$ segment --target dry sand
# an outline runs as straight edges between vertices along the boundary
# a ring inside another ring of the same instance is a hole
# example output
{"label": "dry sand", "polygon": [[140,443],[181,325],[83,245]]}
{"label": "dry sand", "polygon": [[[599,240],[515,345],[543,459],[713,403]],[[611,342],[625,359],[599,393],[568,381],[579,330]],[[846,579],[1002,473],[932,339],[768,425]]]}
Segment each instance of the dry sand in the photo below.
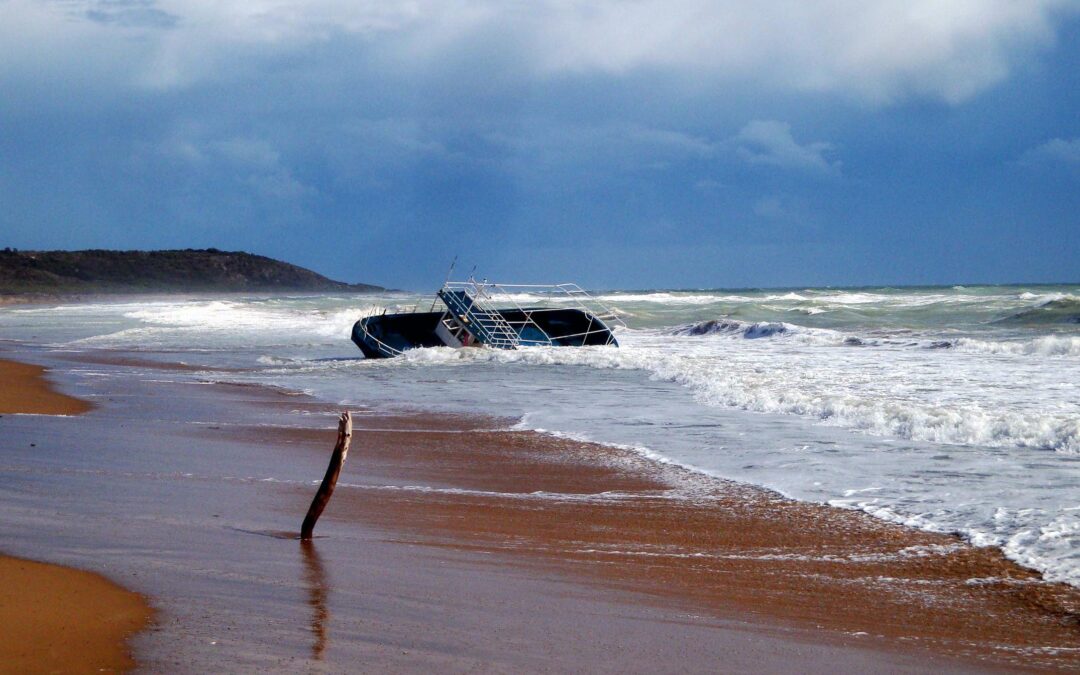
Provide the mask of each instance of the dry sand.
{"label": "dry sand", "polygon": [[128,671],[135,665],[126,644],[127,637],[146,627],[152,612],[143,596],[126,590],[97,574],[39,562],[0,556],[0,649],[0,673],[87,673]]}
{"label": "dry sand", "polygon": [[87,412],[93,407],[90,403],[58,392],[52,388],[45,376],[46,369],[39,366],[8,360],[0,359],[0,414],[22,413],[26,414],[75,415]]}

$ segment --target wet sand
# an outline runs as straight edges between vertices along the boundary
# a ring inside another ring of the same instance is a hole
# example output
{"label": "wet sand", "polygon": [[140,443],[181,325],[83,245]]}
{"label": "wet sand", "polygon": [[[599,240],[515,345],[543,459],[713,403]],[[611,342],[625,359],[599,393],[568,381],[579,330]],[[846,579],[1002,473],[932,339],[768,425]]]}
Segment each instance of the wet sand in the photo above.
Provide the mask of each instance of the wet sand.
{"label": "wet sand", "polygon": [[[648,595],[653,602],[729,618],[747,618],[816,631],[819,639],[868,642],[885,649],[915,649],[1008,668],[1068,670],[1080,667],[1080,590],[1041,581],[1039,575],[1008,560],[996,549],[971,547],[956,537],[919,531],[874,519],[864,513],[793,501],[766,490],[703,476],[626,451],[529,432],[508,431],[499,421],[478,417],[360,411],[355,417],[353,450],[326,518],[340,522],[369,522],[428,546],[501,555],[511,563],[585,577],[608,588]],[[325,454],[329,436],[322,431],[237,426],[212,431],[250,443],[286,442]],[[301,490],[294,508],[299,510],[310,496]]]}
{"label": "wet sand", "polygon": [[[134,667],[125,640],[148,624],[152,611],[143,597],[122,588],[100,575],[65,567],[0,555],[0,668],[4,672],[122,672]],[[0,358],[0,412],[54,415],[77,415],[93,408],[88,402],[56,392],[44,377],[45,368]]]}
{"label": "wet sand", "polygon": [[56,391],[45,377],[45,369],[39,366],[4,359],[0,360],[0,414],[9,414],[14,413],[56,415],[76,415],[84,413],[92,409],[92,405],[87,402]]}
{"label": "wet sand", "polygon": [[[863,513],[792,501],[765,490],[706,477],[621,450],[533,433],[500,430],[487,420],[385,415],[357,422],[350,466],[343,480],[354,487],[339,490],[328,512],[333,519],[361,519],[394,531],[407,530],[427,544],[502,554],[523,564],[539,564],[588,577],[609,587],[648,594],[657,603],[672,603],[721,616],[748,616],[820,631],[828,638],[865,639],[890,648],[910,647],[1010,667],[1061,669],[1080,668],[1080,589],[1042,582],[1037,574],[1005,559],[996,549],[971,547],[955,537],[922,532],[876,520]],[[390,477],[391,481],[365,481],[366,476]],[[478,432],[460,433],[471,424]]]}
{"label": "wet sand", "polygon": [[[1076,589],[1048,584],[989,549],[973,549],[954,538],[888,525],[859,513],[793,502],[766,491],[701,476],[624,451],[508,429],[504,420],[384,410],[356,410],[353,446],[334,497],[307,547],[292,539],[325,467],[335,436],[337,406],[271,389],[193,381],[182,369],[166,381],[160,368],[95,354],[92,378],[77,381],[102,406],[83,418],[3,417],[0,426],[0,538],[19,542],[21,556],[61,545],[65,561],[104,570],[154,597],[162,612],[161,628],[136,638],[137,658],[153,671],[259,670],[366,670],[682,672],[986,672],[1023,669],[1070,670],[1080,667]],[[27,451],[31,440],[50,452]]]}
{"label": "wet sand", "polygon": [[135,666],[126,643],[129,637],[147,626],[152,612],[143,596],[124,589],[100,575],[59,566],[0,555],[0,651],[0,672],[21,673],[87,673],[128,671]]}

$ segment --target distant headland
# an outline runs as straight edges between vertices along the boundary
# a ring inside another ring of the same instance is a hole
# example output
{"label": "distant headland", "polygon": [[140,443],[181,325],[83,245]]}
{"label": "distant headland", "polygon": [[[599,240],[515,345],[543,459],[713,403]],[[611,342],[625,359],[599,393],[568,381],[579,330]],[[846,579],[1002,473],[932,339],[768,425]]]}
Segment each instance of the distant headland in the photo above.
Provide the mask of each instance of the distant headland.
{"label": "distant headland", "polygon": [[22,251],[6,248],[0,250],[0,295],[39,295],[164,293],[187,292],[256,292],[279,291],[320,292],[330,291],[369,292],[385,290],[381,287],[367,284],[351,284],[330,279],[310,270],[285,262],[244,252],[228,252],[212,248],[200,249],[137,251],[93,250],[71,251]]}

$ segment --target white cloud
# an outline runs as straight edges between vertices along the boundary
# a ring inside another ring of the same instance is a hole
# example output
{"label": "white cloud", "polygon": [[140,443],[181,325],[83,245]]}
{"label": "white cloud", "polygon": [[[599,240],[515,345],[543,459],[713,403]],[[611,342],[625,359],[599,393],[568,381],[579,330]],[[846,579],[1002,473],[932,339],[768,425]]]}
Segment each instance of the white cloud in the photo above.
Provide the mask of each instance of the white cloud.
{"label": "white cloud", "polygon": [[1059,162],[1080,165],[1080,137],[1070,139],[1055,138],[1028,151],[1023,157],[1021,162],[1028,165],[1050,162]]}
{"label": "white cloud", "polygon": [[792,136],[790,124],[769,120],[754,120],[747,124],[734,139],[739,156],[749,163],[767,165],[816,173],[833,175],[839,173],[840,165],[839,161],[830,161],[825,154],[833,149],[830,143],[816,142],[800,144]]}
{"label": "white cloud", "polygon": [[823,91],[842,91],[880,102],[911,94],[927,95],[958,102],[1005,78],[1014,62],[1029,48],[1053,44],[1053,22],[1065,11],[1078,9],[1076,0],[838,0],[811,3],[804,0],[647,0],[631,3],[615,1],[542,3],[533,13],[535,22],[545,28],[534,32],[534,48],[542,65],[552,71],[597,69],[621,73],[639,67],[692,68],[702,72],[737,78],[751,78],[776,87]]}
{"label": "white cloud", "polygon": [[1032,51],[1053,46],[1056,23],[1080,7],[1080,0],[773,0],[537,0],[523,4],[493,0],[197,0],[70,0],[58,3],[7,0],[0,36],[0,58],[0,70],[33,67],[33,61],[65,58],[77,69],[87,56],[96,64],[127,50],[114,66],[148,86],[173,87],[224,74],[283,51],[300,50],[341,37],[370,44],[392,65],[421,68],[489,45],[505,65],[539,77],[572,73],[606,73],[618,76],[640,70],[686,71],[718,83],[727,80],[748,81],[783,90],[840,92],[878,103],[915,95],[959,102],[1001,81]]}

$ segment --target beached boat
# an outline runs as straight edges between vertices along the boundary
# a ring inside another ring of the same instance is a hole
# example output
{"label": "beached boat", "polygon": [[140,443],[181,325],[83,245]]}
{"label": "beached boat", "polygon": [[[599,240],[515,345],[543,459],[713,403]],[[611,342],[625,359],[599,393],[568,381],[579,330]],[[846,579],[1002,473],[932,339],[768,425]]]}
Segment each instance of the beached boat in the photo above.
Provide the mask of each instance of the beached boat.
{"label": "beached boat", "polygon": [[[410,349],[443,346],[455,347],[484,346],[499,349],[515,349],[522,346],[569,346],[618,345],[611,329],[624,325],[614,312],[575,284],[535,285],[505,285],[470,279],[465,282],[447,282],[437,293],[432,309],[441,303],[442,311],[389,313],[362,318],[353,326],[352,339],[368,358],[385,358],[397,356]],[[547,306],[521,307],[515,300],[523,295],[545,302]],[[508,307],[496,308],[494,302],[505,302]]]}

